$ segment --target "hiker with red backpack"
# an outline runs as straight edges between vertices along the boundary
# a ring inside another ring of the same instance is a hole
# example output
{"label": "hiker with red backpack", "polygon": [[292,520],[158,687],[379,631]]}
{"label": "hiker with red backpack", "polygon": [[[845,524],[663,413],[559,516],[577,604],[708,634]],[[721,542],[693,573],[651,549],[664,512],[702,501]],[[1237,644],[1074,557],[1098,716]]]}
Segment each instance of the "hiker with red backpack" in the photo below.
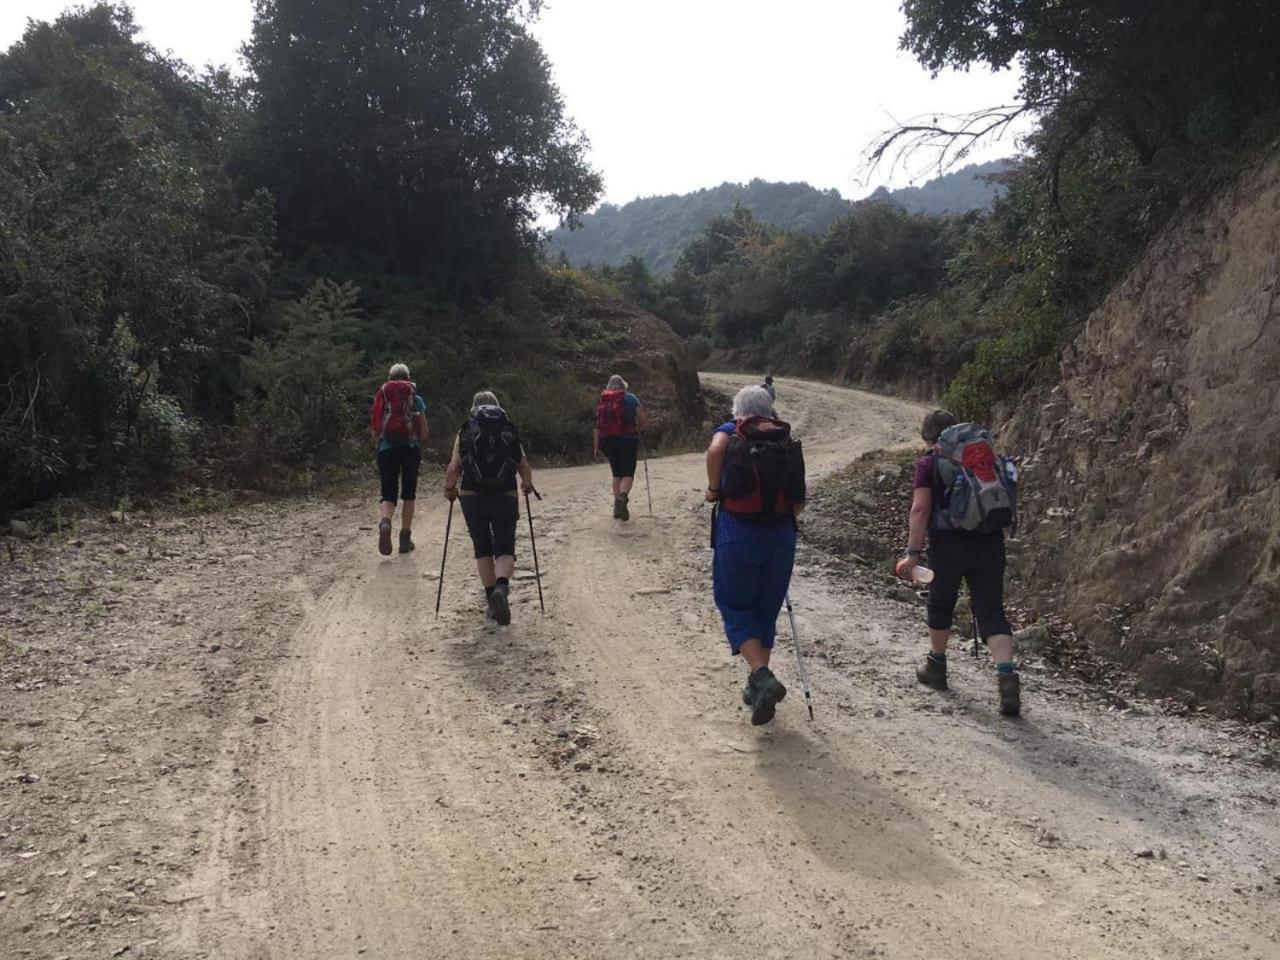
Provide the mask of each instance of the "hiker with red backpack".
{"label": "hiker with red backpack", "polygon": [[396,363],[390,369],[387,380],[375,394],[370,413],[370,429],[377,446],[376,460],[381,481],[380,516],[378,531],[378,551],[385,556],[392,553],[392,520],[398,499],[403,500],[398,552],[407,553],[414,549],[411,532],[415,508],[417,479],[424,448],[429,438],[425,401],[417,392],[406,364]]}
{"label": "hiker with red backpack", "polygon": [[459,432],[446,473],[444,493],[447,499],[459,501],[474,548],[478,574],[485,592],[487,617],[502,625],[510,624],[509,588],[514,573],[516,530],[519,518],[518,481],[521,493],[537,495],[531,470],[517,430],[493,392],[485,390],[474,394],[471,413]]}
{"label": "hiker with red backpack", "polygon": [[708,483],[705,499],[715,504],[712,530],[714,594],[732,654],[742,656],[750,671],[742,696],[754,725],[766,724],[775,716],[776,706],[786,695],[786,688],[768,668],[776,634],[776,622],[788,592],[795,556],[798,514],[804,509],[806,496],[803,452],[800,442],[791,437],[790,425],[773,417],[773,399],[762,386],[749,386],[738,392],[733,401],[733,420],[716,429],[706,455]]}
{"label": "hiker with red backpack", "polygon": [[648,424],[639,399],[628,391],[628,383],[620,376],[615,374],[610,377],[597,405],[595,427],[593,431],[593,452],[597,461],[607,458],[611,468],[614,503],[613,518],[626,521],[630,518],[628,503],[634,480],[640,445],[640,433]]}
{"label": "hiker with red backpack", "polygon": [[1020,681],[1013,659],[1013,631],[1005,613],[1003,599],[1006,560],[1004,530],[1015,526],[1017,473],[1011,461],[997,454],[990,432],[977,424],[961,423],[949,412],[937,409],[923,419],[922,438],[930,449],[916,463],[906,556],[894,568],[899,576],[910,581],[921,563],[927,535],[929,567],[933,578],[928,581],[927,623],[931,649],[916,672],[918,682],[940,691],[947,690],[947,650],[962,579],[967,585],[979,634],[986,643],[996,667],[1000,714],[1012,717],[1020,715]]}

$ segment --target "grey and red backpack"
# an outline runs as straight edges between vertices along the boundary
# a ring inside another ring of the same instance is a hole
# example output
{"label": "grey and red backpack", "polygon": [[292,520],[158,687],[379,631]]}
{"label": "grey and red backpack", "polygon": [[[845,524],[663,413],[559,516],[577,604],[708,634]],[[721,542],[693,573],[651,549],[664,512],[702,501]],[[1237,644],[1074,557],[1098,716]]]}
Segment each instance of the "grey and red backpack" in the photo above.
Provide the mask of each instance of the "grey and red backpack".
{"label": "grey and red backpack", "polygon": [[989,431],[978,424],[962,423],[951,426],[942,433],[933,452],[936,494],[932,522],[933,528],[940,531],[995,532],[1016,526],[1016,500],[1017,472],[1012,460],[998,454]]}

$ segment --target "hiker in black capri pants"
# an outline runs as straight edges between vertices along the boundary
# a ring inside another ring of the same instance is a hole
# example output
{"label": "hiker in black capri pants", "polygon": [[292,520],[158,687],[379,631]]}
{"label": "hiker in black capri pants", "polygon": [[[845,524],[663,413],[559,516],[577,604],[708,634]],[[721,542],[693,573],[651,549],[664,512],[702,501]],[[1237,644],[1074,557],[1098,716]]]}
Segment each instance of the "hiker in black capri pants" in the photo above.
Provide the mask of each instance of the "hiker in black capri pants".
{"label": "hiker in black capri pants", "polygon": [[474,546],[477,569],[486,597],[487,616],[504,626],[511,622],[509,599],[510,581],[514,573],[516,528],[519,519],[518,480],[520,492],[534,493],[532,473],[516,429],[492,392],[482,391],[475,394],[470,417],[460,430],[446,474],[445,496],[459,501]]}
{"label": "hiker in black capri pants", "polygon": [[[921,436],[930,449],[916,464],[906,555],[895,568],[898,575],[909,581],[923,554],[927,533],[929,566],[934,576],[928,587],[927,623],[931,649],[915,673],[919,682],[937,690],[947,690],[947,649],[962,580],[968,585],[972,606],[981,635],[986,641],[997,672],[1000,712],[1007,717],[1020,715],[1020,680],[1013,661],[1013,631],[1004,611],[1005,543],[1003,529],[1013,522],[1013,493],[1017,474],[1008,460],[995,456],[988,432],[974,424],[961,424],[948,411],[936,410],[924,419]],[[978,524],[955,512],[964,506],[976,507],[977,491],[961,503],[956,492],[954,458],[957,444],[976,446],[975,456],[966,458],[961,483],[980,482],[989,471],[997,507]]]}
{"label": "hiker in black capri pants", "polygon": [[647,427],[647,419],[639,399],[629,391],[627,382],[618,374],[610,377],[597,405],[595,427],[593,434],[594,457],[599,460],[606,456],[611,467],[614,502],[613,518],[625,521],[629,520],[629,494],[633,486],[640,444],[640,432]]}
{"label": "hiker in black capri pants", "polygon": [[392,551],[392,521],[398,498],[403,500],[399,548],[400,554],[414,550],[411,531],[415,508],[417,479],[424,448],[428,441],[426,405],[410,378],[409,368],[404,363],[396,363],[390,369],[388,379],[376,392],[370,411],[370,430],[378,446],[377,459],[381,487],[378,544],[380,554],[389,555]]}

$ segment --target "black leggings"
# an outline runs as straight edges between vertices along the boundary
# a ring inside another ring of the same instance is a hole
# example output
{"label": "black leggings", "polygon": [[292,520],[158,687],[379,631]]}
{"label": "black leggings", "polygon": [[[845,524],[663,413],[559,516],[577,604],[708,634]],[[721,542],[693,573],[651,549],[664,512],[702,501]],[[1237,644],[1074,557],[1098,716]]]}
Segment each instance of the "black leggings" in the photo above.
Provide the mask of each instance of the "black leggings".
{"label": "black leggings", "polygon": [[639,445],[638,437],[608,436],[601,438],[601,448],[610,463],[613,478],[634,478],[637,464]]}
{"label": "black leggings", "polygon": [[381,485],[381,502],[397,503],[397,493],[399,488],[400,499],[411,501],[415,500],[418,474],[422,456],[420,447],[415,445],[401,445],[378,451],[377,460]]}
{"label": "black leggings", "polygon": [[477,495],[460,495],[459,501],[474,546],[476,558],[515,556],[516,529],[519,517],[518,501],[515,497],[504,495]]}
{"label": "black leggings", "polygon": [[1014,632],[1004,612],[1003,595],[1005,564],[1005,545],[1002,533],[984,534],[961,532],[946,532],[930,535],[928,556],[935,577],[929,586],[927,605],[927,621],[929,629],[950,630],[962,580],[968,584],[973,608],[982,638]]}

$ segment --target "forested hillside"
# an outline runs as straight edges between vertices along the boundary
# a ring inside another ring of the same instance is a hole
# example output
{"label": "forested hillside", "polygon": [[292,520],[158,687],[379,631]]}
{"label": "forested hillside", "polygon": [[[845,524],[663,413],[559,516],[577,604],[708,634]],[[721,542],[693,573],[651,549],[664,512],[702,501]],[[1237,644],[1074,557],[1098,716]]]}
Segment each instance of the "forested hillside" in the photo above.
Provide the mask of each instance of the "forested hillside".
{"label": "forested hillside", "polygon": [[1023,70],[1020,104],[903,128],[887,136],[877,151],[890,163],[901,150],[961,155],[981,133],[1028,114],[1040,120],[1022,158],[998,178],[1006,190],[989,211],[943,216],[910,213],[885,201],[858,204],[819,235],[776,228],[743,207],[715,218],[683,249],[667,279],[648,276],[637,263],[600,270],[649,303],[705,352],[715,349],[723,362],[886,385],[936,397],[965,417],[985,418],[1055,370],[1060,351],[1177,209],[1238,170],[1280,125],[1276,110],[1280,81],[1273,50],[1280,48],[1280,7],[1258,0],[1210,9],[1193,0],[1144,9],[1098,0],[1086,4],[1087,15],[1067,20],[1011,0],[982,5],[962,0],[907,0],[904,46],[933,71],[981,64],[1001,70],[1017,62]]}
{"label": "forested hillside", "polygon": [[0,510],[84,486],[144,492],[197,478],[280,483],[360,451],[367,398],[391,361],[406,360],[436,413],[451,416],[482,380],[537,412],[526,431],[546,449],[563,443],[567,401],[578,414],[582,392],[573,370],[611,349],[618,335],[585,315],[570,273],[547,274],[537,260],[534,209],[577,214],[594,204],[602,181],[583,159],[587,141],[568,118],[520,0],[344,5],[342,16],[327,16],[313,0],[258,0],[245,77],[197,72],[138,41],[129,9],[102,3],[31,27],[0,61]]}
{"label": "forested hillside", "polygon": [[974,164],[940,175],[917,186],[910,186],[892,190],[881,187],[873,193],[871,199],[891,201],[912,213],[941,214],[955,214],[987,209],[1005,192],[997,176],[1012,169],[1013,163],[1008,158],[980,164]]}
{"label": "forested hillside", "polygon": [[[577,229],[563,227],[552,232],[547,245],[552,256],[563,255],[572,266],[620,266],[636,258],[651,272],[662,277],[672,270],[681,252],[714,218],[730,214],[739,205],[765,224],[791,232],[819,234],[855,207],[834,190],[820,190],[804,183],[774,183],[756,179],[747,184],[728,183],[687,194],[639,198],[621,206],[605,204],[583,217]],[[1001,188],[985,178],[1008,167],[1008,160],[967,166],[916,187],[877,191],[873,199],[887,200],[913,212],[964,212],[988,207]]]}

